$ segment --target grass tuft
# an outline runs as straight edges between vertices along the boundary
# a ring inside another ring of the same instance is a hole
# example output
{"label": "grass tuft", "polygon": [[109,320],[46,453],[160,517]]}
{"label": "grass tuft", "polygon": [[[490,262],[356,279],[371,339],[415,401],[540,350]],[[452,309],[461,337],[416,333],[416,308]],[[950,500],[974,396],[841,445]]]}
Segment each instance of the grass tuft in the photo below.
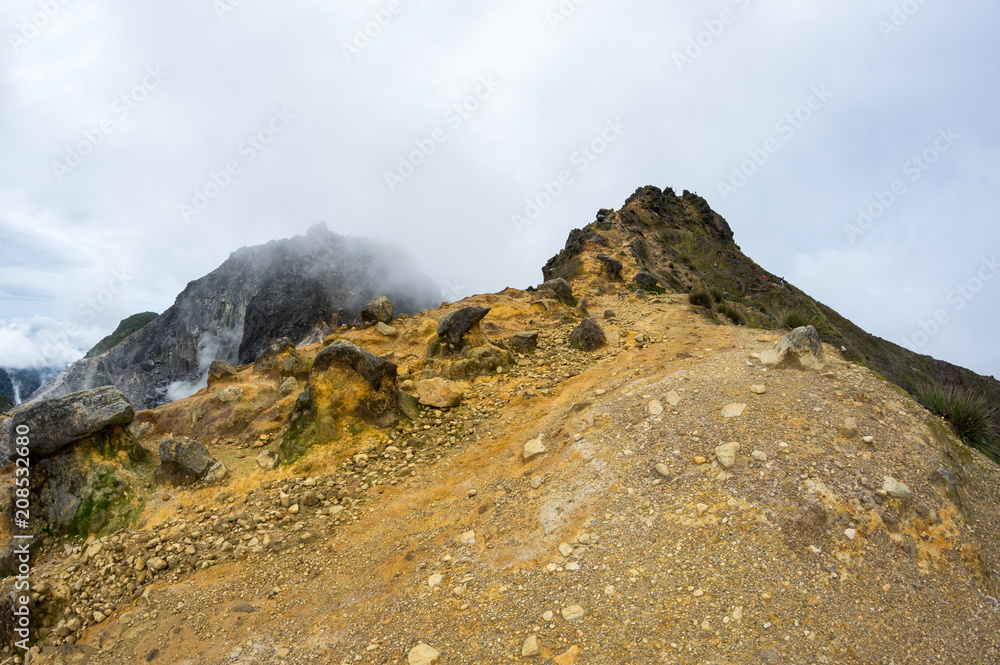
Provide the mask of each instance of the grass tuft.
{"label": "grass tuft", "polygon": [[714,308],[715,300],[710,292],[702,290],[690,294],[689,298],[690,304],[695,306],[704,307],[710,310]]}
{"label": "grass tuft", "polygon": [[1000,461],[1000,439],[992,423],[996,411],[983,396],[942,386],[934,386],[917,391],[917,398],[927,409],[949,421],[955,431],[966,443],[979,450],[996,461]]}

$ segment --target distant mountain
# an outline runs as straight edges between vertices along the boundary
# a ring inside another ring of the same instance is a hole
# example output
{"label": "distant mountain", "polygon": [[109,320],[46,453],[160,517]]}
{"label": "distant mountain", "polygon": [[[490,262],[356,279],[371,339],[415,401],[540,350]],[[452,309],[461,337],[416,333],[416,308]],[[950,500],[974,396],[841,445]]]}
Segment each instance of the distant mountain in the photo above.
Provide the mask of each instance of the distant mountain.
{"label": "distant mountain", "polygon": [[360,322],[360,311],[374,296],[385,295],[393,302],[397,313],[412,313],[441,303],[440,289],[397,248],[383,243],[334,234],[322,224],[311,227],[306,235],[237,250],[221,266],[204,277],[188,284],[170,308],[103,354],[79,360],[35,395],[47,398],[110,384],[120,389],[137,409],[150,408],[192,393],[204,384],[211,361],[218,358],[237,365],[249,362],[274,339],[287,336],[297,343],[316,331],[320,332],[345,322]]}
{"label": "distant mountain", "polygon": [[158,314],[154,312],[145,312],[130,316],[122,320],[115,331],[98,342],[85,356],[87,358],[98,356],[106,352],[118,344],[133,333],[139,330],[156,318]]}
{"label": "distant mountain", "polygon": [[0,368],[0,396],[9,401],[14,405],[27,400],[47,381],[51,380],[59,374],[61,370],[52,368],[36,369],[8,369]]}

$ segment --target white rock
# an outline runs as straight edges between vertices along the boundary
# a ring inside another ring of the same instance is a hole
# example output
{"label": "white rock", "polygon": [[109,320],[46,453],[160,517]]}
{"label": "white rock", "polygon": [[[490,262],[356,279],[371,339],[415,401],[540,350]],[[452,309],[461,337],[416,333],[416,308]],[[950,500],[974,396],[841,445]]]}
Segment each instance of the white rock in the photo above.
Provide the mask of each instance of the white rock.
{"label": "white rock", "polygon": [[914,498],[914,492],[905,484],[889,476],[885,476],[883,482],[882,491],[891,498],[895,498],[908,500]]}
{"label": "white rock", "polygon": [[532,657],[538,655],[540,652],[537,636],[533,635],[527,638],[523,644],[521,653],[522,657]]}
{"label": "white rock", "polygon": [[762,451],[756,450],[751,453],[751,457],[756,460],[763,463],[767,463],[767,455]]}
{"label": "white rock", "polygon": [[670,391],[666,396],[667,403],[671,406],[676,407],[681,401],[681,396],[675,391]]}
{"label": "white rock", "polygon": [[663,413],[663,408],[662,404],[659,400],[655,399],[648,403],[649,412],[653,415],[659,415]]}
{"label": "white rock", "polygon": [[585,613],[584,609],[578,605],[573,605],[562,608],[561,613],[564,620],[569,621],[576,621],[581,619],[584,617]]}
{"label": "white rock", "polygon": [[752,385],[750,389],[752,393],[757,394],[765,394],[767,389],[765,385],[759,384],[755,385]]}
{"label": "white rock", "polygon": [[459,537],[458,541],[461,546],[471,547],[475,545],[477,541],[475,532],[471,530],[464,533]]}
{"label": "white rock", "polygon": [[857,533],[856,529],[849,528],[844,531],[844,535],[850,540],[852,541],[856,538]]}
{"label": "white rock", "polygon": [[544,436],[540,433],[539,436],[527,442],[524,446],[522,453],[522,455],[524,462],[528,462],[537,457],[546,453],[547,450],[542,442]]}
{"label": "white rock", "polygon": [[560,554],[565,557],[569,557],[573,552],[573,547],[567,543],[561,543],[558,547]]}
{"label": "white rock", "polygon": [[542,617],[545,622],[551,622],[554,617],[554,613],[551,611],[547,611],[543,613]]}
{"label": "white rock", "polygon": [[433,574],[428,578],[427,585],[432,588],[440,586],[443,582],[444,578],[444,574]]}
{"label": "white rock", "polygon": [[737,442],[731,442],[719,446],[715,448],[715,453],[720,465],[727,469],[733,467],[736,461],[737,453],[742,446]]}
{"label": "white rock", "polygon": [[431,665],[439,660],[440,654],[437,650],[426,644],[421,643],[409,651],[407,658],[408,665]]}
{"label": "white rock", "polygon": [[743,403],[732,403],[723,408],[722,412],[723,418],[734,418],[742,415],[747,407],[747,405]]}

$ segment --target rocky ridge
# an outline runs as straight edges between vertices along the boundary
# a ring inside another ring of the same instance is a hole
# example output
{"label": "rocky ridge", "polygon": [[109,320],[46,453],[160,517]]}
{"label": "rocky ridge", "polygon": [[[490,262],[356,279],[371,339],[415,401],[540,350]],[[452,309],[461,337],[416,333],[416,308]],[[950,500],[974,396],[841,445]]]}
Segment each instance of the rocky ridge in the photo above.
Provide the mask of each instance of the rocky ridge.
{"label": "rocky ridge", "polygon": [[[996,540],[1000,535],[1000,470],[899,389],[828,344],[817,349],[807,328],[795,335],[730,325],[674,293],[651,294],[629,285],[645,267],[630,256],[631,231],[614,225],[578,245],[569,298],[557,288],[479,295],[450,306],[366,327],[345,327],[315,346],[279,349],[256,364],[218,370],[205,389],[186,399],[137,413],[130,430],[151,454],[166,435],[199,441],[232,472],[221,483],[147,487],[144,512],[132,529],[76,539],[50,538],[37,549],[34,592],[43,645],[34,663],[441,663],[479,662],[628,663],[995,663],[1000,657]],[[349,414],[370,383],[308,370],[332,344],[356,346],[395,366],[400,398],[398,423],[383,426]],[[314,384],[313,408],[339,424],[291,451],[287,444],[299,403]],[[420,387],[431,380],[459,397],[454,407],[429,407]],[[586,351],[570,342],[585,320],[600,330],[605,342]],[[451,340],[452,322],[470,320],[489,310]],[[608,251],[615,252],[622,269],[606,270]],[[781,365],[788,353],[807,362]]]}

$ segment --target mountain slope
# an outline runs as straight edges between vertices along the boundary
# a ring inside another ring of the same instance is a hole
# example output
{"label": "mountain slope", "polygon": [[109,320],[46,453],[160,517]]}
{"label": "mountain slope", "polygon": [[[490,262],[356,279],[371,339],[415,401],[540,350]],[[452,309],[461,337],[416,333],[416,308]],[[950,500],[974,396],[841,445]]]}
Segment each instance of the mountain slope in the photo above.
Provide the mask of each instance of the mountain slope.
{"label": "mountain slope", "polygon": [[122,320],[113,332],[101,340],[91,349],[85,354],[85,358],[95,357],[104,353],[111,349],[130,335],[142,328],[158,316],[155,312],[146,312],[132,315]]}
{"label": "mountain slope", "polygon": [[[727,222],[710,208],[705,199],[686,191],[679,197],[672,191],[649,186],[638,189],[619,210],[571,234],[565,249],[547,263],[543,270],[546,280],[555,277],[571,278],[580,273],[580,256],[586,246],[612,248],[616,257],[632,259],[638,268],[652,273],[662,286],[684,293],[715,292],[722,295],[722,307],[715,318],[724,321],[723,311],[734,311],[735,317],[757,328],[782,328],[785,317],[816,325],[824,342],[842,350],[846,359],[863,364],[916,397],[927,388],[941,387],[983,396],[994,407],[1000,406],[1000,381],[925,355],[921,355],[873,335],[759,265],[742,253]],[[1000,462],[1000,442],[995,442],[984,450]],[[1000,432],[1000,411],[993,410],[994,429]],[[635,272],[625,277],[630,281]]]}

